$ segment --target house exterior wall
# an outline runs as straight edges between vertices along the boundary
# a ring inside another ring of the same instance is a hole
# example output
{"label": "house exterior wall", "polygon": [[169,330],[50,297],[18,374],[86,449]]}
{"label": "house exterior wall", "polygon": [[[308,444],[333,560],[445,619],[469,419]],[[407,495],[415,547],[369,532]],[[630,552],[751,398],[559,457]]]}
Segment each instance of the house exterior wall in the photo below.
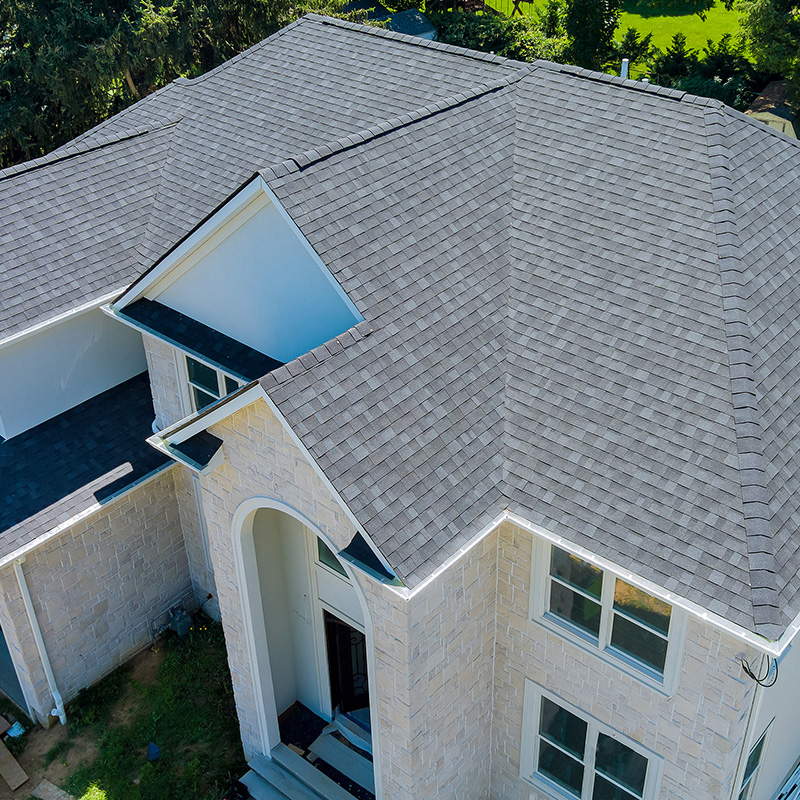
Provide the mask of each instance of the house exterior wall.
{"label": "house exterior wall", "polygon": [[[151,641],[150,622],[168,609],[176,599],[185,599],[190,591],[191,583],[175,493],[173,470],[167,469],[29,553],[22,566],[58,688],[66,702],[80,690],[98,680]],[[26,698],[36,716],[45,721],[53,704],[13,567],[9,565],[0,572],[0,625],[6,635]]]}
{"label": "house exterior wall", "polygon": [[610,728],[638,742],[663,760],[658,800],[685,800],[689,788],[693,800],[723,800],[731,796],[756,686],[742,672],[739,657],[756,658],[754,651],[693,617],[688,622],[676,692],[668,697],[589,651],[574,644],[530,620],[532,535],[511,525],[502,526],[498,543],[498,583],[497,636],[495,662],[494,745],[492,796],[498,800],[542,800],[550,797],[520,778],[524,688],[526,678],[546,687],[549,691]]}
{"label": "house exterior wall", "polygon": [[3,376],[0,386],[0,437],[11,438],[144,371],[146,363],[140,334],[106,315],[98,308],[74,316],[41,331],[0,347],[0,372]]}
{"label": "house exterior wall", "polygon": [[143,339],[155,415],[157,429],[162,430],[178,421],[184,417],[181,384],[176,362],[176,349],[157,338],[143,334]]}

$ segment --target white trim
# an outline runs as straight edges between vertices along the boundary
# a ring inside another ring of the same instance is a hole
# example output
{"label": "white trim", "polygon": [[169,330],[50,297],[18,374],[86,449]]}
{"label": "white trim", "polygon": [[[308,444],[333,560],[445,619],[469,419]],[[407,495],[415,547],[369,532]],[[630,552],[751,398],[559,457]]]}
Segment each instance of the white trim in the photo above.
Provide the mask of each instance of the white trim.
{"label": "white trim", "polygon": [[788,646],[788,642],[779,649],[777,644],[730,621],[712,612],[693,602],[666,590],[654,583],[638,576],[628,570],[573,543],[511,512],[505,512],[504,519],[574,554],[600,568],[614,573],[624,580],[671,605],[685,610],[690,614],[722,630],[752,646],[760,651],[769,655],[778,655]]}
{"label": "white trim", "polygon": [[175,467],[175,462],[169,462],[157,468],[126,487],[121,491],[109,497],[102,503],[96,502],[69,519],[42,534],[30,542],[18,548],[0,559],[0,569],[20,559],[67,531],[77,523],[98,512],[108,510],[112,502],[124,497],[134,490],[148,483],[169,469]]}
{"label": "white trim", "polygon": [[[613,622],[615,613],[613,605],[616,578],[628,582],[626,578],[609,569],[601,570],[604,577],[600,599],[590,598],[601,608],[599,634],[595,637],[549,612],[550,557],[553,544],[542,538],[534,536],[532,546],[531,585],[529,616],[532,621],[556,635],[571,642],[585,651],[641,681],[660,693],[670,696],[676,691],[680,672],[688,614],[684,609],[671,605],[668,635],[654,634],[667,641],[666,659],[662,675],[645,663],[613,647],[611,640]],[[563,581],[552,579],[563,585]]]}
{"label": "white trim", "polygon": [[[280,741],[266,638],[252,529],[255,512],[261,509],[273,509],[287,514],[303,524],[307,530],[321,539],[335,552],[335,545],[315,523],[299,510],[279,499],[261,496],[251,498],[241,503],[235,511],[231,524],[231,536],[243,625],[249,659],[259,729],[265,756],[269,753]],[[354,569],[342,562],[363,612],[366,643],[369,680],[369,702],[372,709],[378,710],[374,629],[369,607],[360,584],[356,581]],[[375,736],[373,727],[373,762],[376,800],[382,799],[379,737]]]}
{"label": "white trim", "polygon": [[0,340],[0,349],[13,344],[61,323],[71,318],[99,308],[106,304],[119,294],[122,288],[118,288],[92,301],[87,302],[68,310]]}
{"label": "white trim", "polygon": [[[194,231],[170,252],[147,274],[126,289],[114,304],[118,308],[122,308],[145,295],[148,290],[160,281],[181,262],[192,255],[212,238],[216,232],[239,213],[247,211],[247,206],[263,194],[259,179],[251,180],[244,185],[220,208],[208,218]],[[251,213],[242,219],[242,224],[261,208],[253,208]],[[183,273],[175,274],[176,281]]]}
{"label": "white trim", "polygon": [[[636,741],[612,728],[598,719],[576,707],[527,677],[524,684],[522,736],[520,758],[520,779],[556,797],[577,800],[575,796],[537,772],[538,750],[540,737],[539,728],[541,701],[543,697],[587,723],[586,739],[583,759],[584,771],[581,798],[591,798],[593,790],[592,786],[595,774],[595,758],[598,735],[603,734],[612,738],[646,759],[648,763],[642,800],[653,800],[657,797],[663,763],[663,757]],[[635,795],[630,793],[632,800]]]}

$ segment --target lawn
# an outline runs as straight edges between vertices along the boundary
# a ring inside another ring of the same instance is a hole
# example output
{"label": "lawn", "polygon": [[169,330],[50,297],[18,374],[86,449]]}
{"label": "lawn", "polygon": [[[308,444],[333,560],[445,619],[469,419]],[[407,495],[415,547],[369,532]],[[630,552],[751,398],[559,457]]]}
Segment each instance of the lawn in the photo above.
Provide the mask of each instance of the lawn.
{"label": "lawn", "polygon": [[[91,742],[90,757],[72,765],[71,774],[61,785],[79,800],[219,800],[230,785],[231,777],[239,777],[245,769],[221,626],[201,618],[184,640],[174,636],[160,640],[158,650],[144,652],[81,695],[68,706],[68,734],[47,755],[48,760],[71,761],[72,750],[81,750],[81,743]],[[160,758],[150,762],[147,757],[150,741],[160,748]]]}
{"label": "lawn", "polygon": [[[718,0],[709,8],[706,0],[695,2],[691,0],[623,0],[622,13],[616,38],[620,38],[629,27],[633,27],[641,34],[653,33],[653,44],[663,50],[669,45],[674,34],[678,32],[684,33],[689,47],[701,51],[708,39],[718,41],[724,33],[736,34],[739,29],[740,11],[728,9]],[[486,0],[487,4],[504,14],[510,15],[514,9],[514,0]],[[517,2],[518,7],[525,13],[535,13],[537,8],[544,5],[545,0],[537,0],[533,2]],[[704,19],[695,12],[706,9]]]}

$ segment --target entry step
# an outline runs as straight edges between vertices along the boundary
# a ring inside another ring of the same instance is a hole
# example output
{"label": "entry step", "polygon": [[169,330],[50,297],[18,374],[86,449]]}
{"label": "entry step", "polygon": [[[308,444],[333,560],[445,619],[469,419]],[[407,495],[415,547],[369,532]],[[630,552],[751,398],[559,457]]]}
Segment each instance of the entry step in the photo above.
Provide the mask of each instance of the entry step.
{"label": "entry step", "polygon": [[247,787],[254,800],[354,800],[352,795],[321,772],[301,756],[295,753],[284,744],[280,744],[271,751],[270,758],[262,755],[255,756],[249,764],[251,770],[241,780]]}

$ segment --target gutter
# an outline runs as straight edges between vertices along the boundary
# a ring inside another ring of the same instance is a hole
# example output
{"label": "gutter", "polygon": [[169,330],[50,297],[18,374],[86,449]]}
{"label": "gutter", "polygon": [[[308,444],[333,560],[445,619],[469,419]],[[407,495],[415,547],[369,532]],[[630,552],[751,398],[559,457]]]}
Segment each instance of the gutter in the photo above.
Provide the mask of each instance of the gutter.
{"label": "gutter", "polygon": [[50,716],[57,716],[62,725],[66,724],[67,719],[62,697],[57,687],[55,678],[45,645],[22,566],[24,557],[14,561],[13,565],[26,610],[51,694],[54,702],[54,708],[50,711]]}

